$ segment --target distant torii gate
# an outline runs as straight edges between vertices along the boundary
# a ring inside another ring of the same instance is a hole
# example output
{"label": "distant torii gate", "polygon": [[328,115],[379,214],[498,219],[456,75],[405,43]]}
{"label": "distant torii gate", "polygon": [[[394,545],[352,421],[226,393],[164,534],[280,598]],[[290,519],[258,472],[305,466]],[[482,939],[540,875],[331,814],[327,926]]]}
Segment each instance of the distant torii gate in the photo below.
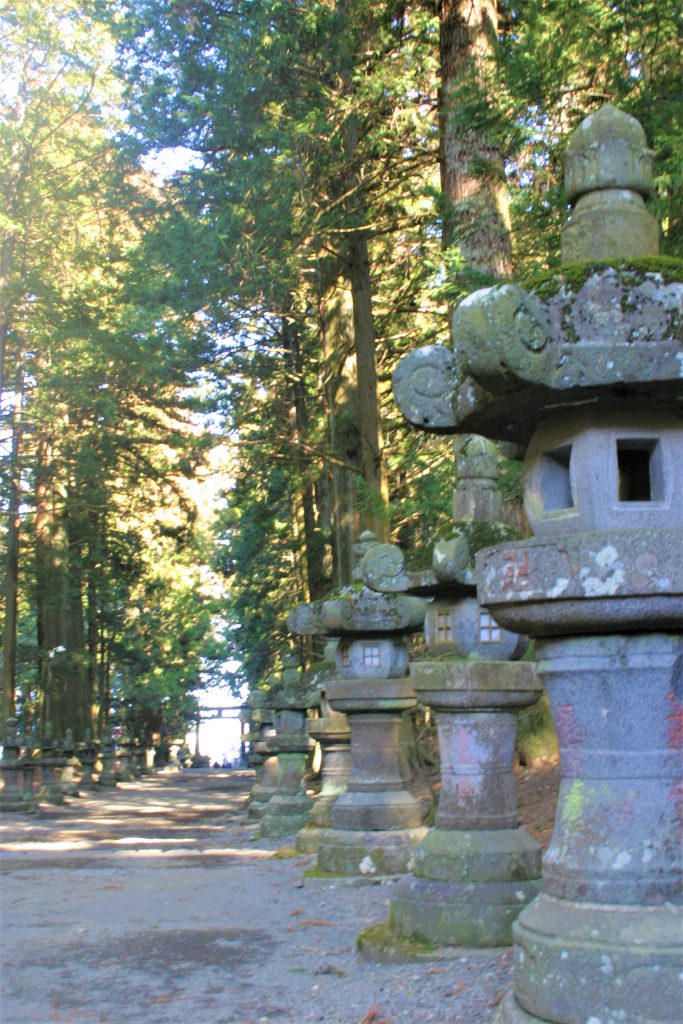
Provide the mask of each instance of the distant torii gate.
{"label": "distant torii gate", "polygon": [[[244,705],[234,705],[206,706],[198,705],[198,714],[196,719],[195,738],[195,757],[200,757],[199,738],[199,734],[200,722],[205,721],[223,719],[225,712],[239,712],[243,710]],[[246,751],[244,740],[240,737],[240,759],[244,759]],[[227,715],[224,717],[237,717],[237,715]]]}

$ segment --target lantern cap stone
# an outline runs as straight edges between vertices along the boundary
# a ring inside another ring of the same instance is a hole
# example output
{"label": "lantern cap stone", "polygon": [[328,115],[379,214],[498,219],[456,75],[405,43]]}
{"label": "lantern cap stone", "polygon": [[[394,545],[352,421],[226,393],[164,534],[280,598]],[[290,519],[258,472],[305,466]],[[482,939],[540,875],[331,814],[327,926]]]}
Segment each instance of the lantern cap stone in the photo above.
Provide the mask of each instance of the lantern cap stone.
{"label": "lantern cap stone", "polygon": [[608,103],[584,119],[573,133],[563,156],[565,171],[565,187],[569,201],[573,202],[587,192],[604,189],[628,189],[647,197],[652,193],[653,169],[653,151],[648,148],[645,132],[637,119]]}

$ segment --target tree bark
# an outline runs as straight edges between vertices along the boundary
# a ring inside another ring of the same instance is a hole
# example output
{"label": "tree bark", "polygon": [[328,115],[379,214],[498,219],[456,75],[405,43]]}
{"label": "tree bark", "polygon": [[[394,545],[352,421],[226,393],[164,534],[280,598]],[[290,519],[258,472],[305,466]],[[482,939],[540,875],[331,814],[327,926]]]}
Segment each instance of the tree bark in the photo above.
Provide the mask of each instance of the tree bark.
{"label": "tree bark", "polygon": [[512,268],[509,213],[505,189],[503,156],[499,148],[478,129],[464,124],[458,116],[458,108],[466,91],[470,89],[486,90],[487,66],[493,55],[497,31],[497,0],[441,0],[439,8],[440,22],[440,161],[441,185],[444,204],[443,242],[446,247],[459,247],[467,265],[499,277],[510,275]]}
{"label": "tree bark", "polygon": [[20,459],[22,436],[21,412],[23,392],[23,372],[18,368],[15,386],[15,398],[12,417],[12,437],[9,472],[6,568],[4,588],[3,662],[2,673],[2,727],[15,713],[18,588],[21,487],[21,472]]}

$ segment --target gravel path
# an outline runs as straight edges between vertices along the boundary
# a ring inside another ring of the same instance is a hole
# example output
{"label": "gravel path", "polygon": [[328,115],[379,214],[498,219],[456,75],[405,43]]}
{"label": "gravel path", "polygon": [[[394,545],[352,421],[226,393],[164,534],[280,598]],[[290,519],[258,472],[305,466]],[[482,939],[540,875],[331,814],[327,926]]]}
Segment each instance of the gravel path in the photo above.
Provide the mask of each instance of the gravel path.
{"label": "gravel path", "polygon": [[245,820],[243,809],[252,773],[186,772],[162,774],[56,808],[43,807],[33,817],[5,813],[0,820],[0,864],[2,868],[2,1024],[143,1024],[160,1021],[191,1021],[195,1024],[300,1024],[319,1020],[331,1024],[403,1024],[432,1021],[442,1024],[488,1024],[495,1006],[511,983],[510,951],[458,949],[451,959],[397,964],[367,963],[355,951],[355,937],[362,928],[386,920],[392,883],[363,885],[303,878],[303,871],[314,863],[314,857],[293,855],[287,841],[262,840]]}

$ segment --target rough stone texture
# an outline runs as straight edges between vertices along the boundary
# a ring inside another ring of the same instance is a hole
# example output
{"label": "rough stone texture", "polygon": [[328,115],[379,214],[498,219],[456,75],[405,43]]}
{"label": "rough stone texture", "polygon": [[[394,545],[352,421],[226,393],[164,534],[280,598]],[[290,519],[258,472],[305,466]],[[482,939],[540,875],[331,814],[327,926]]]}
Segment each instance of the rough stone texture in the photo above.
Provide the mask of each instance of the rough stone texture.
{"label": "rough stone texture", "polygon": [[442,784],[435,824],[415,852],[414,877],[400,881],[391,902],[390,923],[401,935],[414,935],[433,942],[456,945],[503,945],[511,942],[511,926],[519,911],[539,892],[541,861],[539,845],[519,826],[512,768],[516,727],[516,709],[534,703],[542,690],[533,665],[526,663],[443,661],[415,663],[410,669],[417,696],[436,712],[442,768]]}
{"label": "rough stone texture", "polygon": [[[480,290],[463,300],[454,313],[453,326],[458,355],[436,345],[416,350],[401,360],[393,377],[396,401],[404,416],[415,425],[434,432],[478,431],[500,439],[527,443],[538,421],[599,397],[612,401],[620,391],[657,404],[664,399],[680,404],[683,387],[683,283],[667,283],[660,273],[624,267],[596,268],[578,287],[558,274],[556,293],[544,300],[514,284]],[[431,412],[432,392],[439,391],[441,412],[438,418]]]}
{"label": "rough stone texture", "polygon": [[[630,404],[616,404],[607,408],[593,407],[546,422],[539,427],[528,450],[525,462],[525,512],[536,537],[547,537],[594,530],[661,529],[683,528],[683,443],[680,432],[681,418],[669,409],[638,408]],[[588,467],[591,472],[577,471],[577,467]]]}
{"label": "rough stone texture", "polygon": [[[527,644],[526,638],[502,628],[495,631],[493,640],[489,629],[485,639],[481,637],[481,607],[474,596],[451,600],[437,598],[429,605],[425,618],[425,638],[430,654],[436,657],[447,654],[462,658],[467,658],[505,661],[520,657],[525,651]],[[415,681],[423,670],[423,664],[431,663],[416,663],[412,677]]]}
{"label": "rough stone texture", "polygon": [[653,192],[653,151],[647,148],[644,131],[636,119],[608,104],[585,118],[572,137],[564,155],[565,185],[568,198],[574,205],[570,219],[562,231],[562,257],[564,264],[586,259],[607,260],[657,254],[659,250],[659,224],[645,208],[644,202]]}
{"label": "rough stone texture", "polygon": [[350,714],[351,738],[351,769],[345,793],[338,798],[331,811],[332,825],[338,829],[364,832],[415,828],[421,825],[422,813],[419,801],[407,790],[400,759],[399,736],[402,712],[415,706],[415,697],[407,678],[374,682],[371,691],[364,680],[341,680],[329,685],[328,696],[332,707]]}
{"label": "rough stone texture", "polygon": [[364,587],[360,589],[351,589],[327,600],[323,604],[323,622],[328,633],[335,636],[362,635],[385,633],[405,634],[419,630],[422,625],[424,614],[424,603],[420,598],[379,594]]}
{"label": "rough stone texture", "polygon": [[653,191],[653,166],[654,152],[648,148],[645,133],[638,120],[608,103],[584,119],[571,136],[563,157],[566,195],[572,203],[585,194],[596,190],[625,189],[649,198]]}
{"label": "rough stone texture", "polygon": [[303,852],[316,852],[324,830],[332,827],[331,812],[333,804],[345,791],[351,767],[350,750],[350,729],[346,715],[333,709],[325,695],[321,695],[321,717],[309,719],[306,726],[309,736],[320,744],[322,750],[321,783],[320,791],[313,804],[307,825],[297,833],[296,846]]}
{"label": "rough stone texture", "polygon": [[427,832],[425,827],[367,831],[335,828],[328,831],[320,839],[315,870],[324,874],[371,879],[404,874],[411,871],[414,865],[415,848]]}
{"label": "rough stone texture", "polygon": [[615,530],[574,534],[551,540],[531,540],[482,551],[478,556],[479,595],[499,623],[509,629],[524,631],[536,636],[561,635],[568,632],[600,632],[624,629],[679,629],[683,618],[683,549],[680,530],[635,530],[621,531]]}
{"label": "rough stone texture", "polygon": [[[560,743],[561,784],[554,835],[544,860],[542,891],[515,922],[515,991],[505,999],[495,1017],[498,1024],[618,1024],[679,1024],[683,1018],[683,832],[682,827],[683,651],[682,392],[681,284],[664,285],[652,276],[611,269],[589,276],[568,305],[560,292],[544,304],[549,324],[562,311],[561,330],[574,332],[574,354],[542,381],[554,389],[555,405],[526,411],[520,399],[528,396],[524,385],[513,396],[503,371],[484,385],[531,421],[554,415],[536,431],[527,460],[527,504],[538,539],[479,553],[480,595],[502,623],[544,638],[537,645],[539,671],[546,683]],[[583,123],[567,158],[572,198],[587,189],[646,188],[650,155],[638,166],[637,155],[645,147],[642,135],[611,109]],[[576,208],[604,212],[606,202],[623,217],[615,236],[639,231],[648,246],[646,226],[634,227],[632,212],[640,208],[632,190],[625,198],[599,194],[580,195]],[[586,391],[598,405],[586,414],[567,417],[572,401]],[[515,324],[501,322],[500,344],[515,336]],[[584,240],[569,225],[569,247]],[[609,379],[629,385],[614,395]],[[470,405],[484,411],[488,397]],[[640,399],[645,392],[653,398],[648,407]]]}

